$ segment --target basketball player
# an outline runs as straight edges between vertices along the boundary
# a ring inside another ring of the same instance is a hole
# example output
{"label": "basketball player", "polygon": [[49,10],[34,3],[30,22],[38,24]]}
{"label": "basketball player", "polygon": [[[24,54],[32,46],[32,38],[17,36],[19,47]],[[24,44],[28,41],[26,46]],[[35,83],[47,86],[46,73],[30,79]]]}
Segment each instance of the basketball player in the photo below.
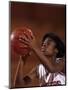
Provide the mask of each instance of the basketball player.
{"label": "basketball player", "polygon": [[22,42],[24,42],[24,43],[29,45],[35,54],[38,56],[41,63],[41,64],[38,65],[36,70],[37,72],[37,74],[39,78],[40,82],[39,86],[44,86],[48,85],[46,86],[53,85],[65,85],[65,48],[64,44],[58,36],[53,33],[48,33],[44,35],[42,42],[41,50],[38,48],[37,43],[35,38],[34,36],[32,42],[30,42],[28,38],[24,41],[22,38]]}

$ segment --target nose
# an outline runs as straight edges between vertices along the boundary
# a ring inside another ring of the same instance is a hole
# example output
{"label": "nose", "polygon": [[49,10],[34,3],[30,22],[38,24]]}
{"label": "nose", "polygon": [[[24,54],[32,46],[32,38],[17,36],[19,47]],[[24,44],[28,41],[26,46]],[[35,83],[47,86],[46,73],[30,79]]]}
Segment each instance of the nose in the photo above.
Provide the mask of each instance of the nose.
{"label": "nose", "polygon": [[42,47],[45,48],[47,47],[47,43],[43,43]]}
{"label": "nose", "polygon": [[41,51],[44,52],[46,47],[47,46],[43,44],[41,48]]}

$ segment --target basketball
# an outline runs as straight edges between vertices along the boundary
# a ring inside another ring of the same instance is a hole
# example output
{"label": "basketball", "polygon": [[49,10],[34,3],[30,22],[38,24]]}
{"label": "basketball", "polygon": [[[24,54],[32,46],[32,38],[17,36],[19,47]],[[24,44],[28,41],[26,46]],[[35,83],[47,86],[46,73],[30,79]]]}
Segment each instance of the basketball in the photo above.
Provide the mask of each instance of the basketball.
{"label": "basketball", "polygon": [[31,30],[32,29],[26,28],[19,28],[15,30],[11,33],[11,38],[10,36],[11,42],[11,46],[16,53],[23,56],[29,54],[29,53],[31,50],[31,48],[29,46],[19,40],[22,38],[24,39],[28,38],[31,42],[33,38],[33,34]]}

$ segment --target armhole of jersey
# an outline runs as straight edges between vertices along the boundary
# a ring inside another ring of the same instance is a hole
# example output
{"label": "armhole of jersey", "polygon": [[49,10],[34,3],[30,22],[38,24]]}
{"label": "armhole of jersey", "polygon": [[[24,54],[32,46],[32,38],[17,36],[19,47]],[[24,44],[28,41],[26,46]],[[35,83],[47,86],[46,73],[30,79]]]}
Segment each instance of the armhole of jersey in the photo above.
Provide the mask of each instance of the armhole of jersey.
{"label": "armhole of jersey", "polygon": [[64,60],[63,58],[56,58],[56,62],[59,63],[59,61]]}

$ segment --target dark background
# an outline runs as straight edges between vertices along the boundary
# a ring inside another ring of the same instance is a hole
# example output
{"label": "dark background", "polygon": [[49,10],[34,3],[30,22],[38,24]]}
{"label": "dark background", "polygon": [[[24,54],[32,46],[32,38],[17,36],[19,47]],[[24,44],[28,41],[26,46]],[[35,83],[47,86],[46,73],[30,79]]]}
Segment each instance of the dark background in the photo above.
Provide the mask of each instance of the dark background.
{"label": "dark background", "polygon": [[[50,4],[32,3],[16,2],[12,2],[9,4],[10,6],[9,5],[10,9],[10,28],[11,26],[10,32],[11,32],[17,28],[25,26],[32,29],[32,30],[36,37],[38,44],[39,48],[40,47],[42,38],[44,35],[45,34],[49,32],[53,32],[57,34],[63,41],[65,44],[65,34],[66,20],[65,22],[66,18],[66,7],[65,5],[55,4]],[[34,55],[34,53],[32,53],[32,55],[27,58],[27,61],[24,67],[24,75],[26,75],[32,68],[36,66],[39,62],[38,58]],[[17,65],[17,64],[19,60],[19,55],[17,54],[12,50],[11,55],[11,83],[13,87],[13,83],[15,72]]]}

